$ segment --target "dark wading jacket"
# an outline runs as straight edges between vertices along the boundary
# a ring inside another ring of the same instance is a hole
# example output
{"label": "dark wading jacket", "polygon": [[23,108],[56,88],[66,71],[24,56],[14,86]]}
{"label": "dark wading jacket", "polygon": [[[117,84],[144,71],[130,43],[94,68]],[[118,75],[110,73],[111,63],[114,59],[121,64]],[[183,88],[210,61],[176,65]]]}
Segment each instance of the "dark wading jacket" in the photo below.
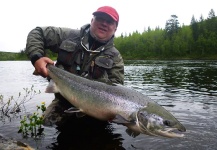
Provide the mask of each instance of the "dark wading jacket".
{"label": "dark wading jacket", "polygon": [[66,28],[52,27],[51,26],[47,27],[37,27],[30,32],[27,39],[26,50],[28,56],[32,63],[33,64],[40,58],[46,55],[45,53],[45,49],[49,49],[53,52],[58,53],[58,56],[56,66],[63,68],[68,71],[72,73],[76,74],[93,79],[100,80],[100,81],[116,83],[123,84],[124,80],[124,65],[123,60],[118,50],[114,46],[113,37],[106,43],[97,48],[98,49],[89,50],[89,45],[88,41],[90,24],[84,26],[79,30]]}

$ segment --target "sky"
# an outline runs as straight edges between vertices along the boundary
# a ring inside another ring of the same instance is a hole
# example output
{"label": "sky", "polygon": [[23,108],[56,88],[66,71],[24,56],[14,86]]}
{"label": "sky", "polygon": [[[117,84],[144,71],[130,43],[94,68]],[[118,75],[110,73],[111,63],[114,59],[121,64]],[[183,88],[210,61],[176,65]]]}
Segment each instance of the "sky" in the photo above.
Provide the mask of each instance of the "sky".
{"label": "sky", "polygon": [[114,7],[118,12],[120,18],[118,28],[115,34],[116,36],[127,35],[136,31],[141,33],[149,27],[153,29],[156,27],[164,28],[167,20],[171,19],[171,15],[177,15],[180,25],[189,25],[193,15],[198,21],[201,15],[206,19],[211,9],[213,9],[217,17],[217,0],[76,0],[78,1],[72,0],[2,0],[0,3],[0,51],[11,52],[19,52],[25,48],[28,33],[37,26],[47,26],[66,27],[78,29],[85,24],[90,23],[92,18],[92,14],[97,8],[105,5]]}

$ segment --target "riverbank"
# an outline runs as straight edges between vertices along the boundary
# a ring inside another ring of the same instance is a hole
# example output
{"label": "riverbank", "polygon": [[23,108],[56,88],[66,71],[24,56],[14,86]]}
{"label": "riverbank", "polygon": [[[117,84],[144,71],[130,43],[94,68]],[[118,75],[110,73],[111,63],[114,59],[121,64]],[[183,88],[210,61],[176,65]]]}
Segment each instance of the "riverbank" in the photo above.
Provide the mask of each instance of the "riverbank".
{"label": "riverbank", "polygon": [[[196,56],[198,57],[194,56],[189,56],[181,57],[183,56],[177,57],[172,57],[168,58],[164,57],[149,57],[141,59],[142,58],[136,58],[132,59],[124,58],[125,61],[132,60],[217,60],[217,55],[212,55],[210,56],[206,56],[202,57]],[[16,61],[25,60],[29,60],[26,54],[24,53],[7,52],[1,52],[0,50],[0,61]],[[55,59],[57,58],[52,56],[51,59],[53,60],[57,60]]]}
{"label": "riverbank", "polygon": [[21,53],[9,52],[0,52],[0,61],[8,61],[23,60],[28,60],[28,59],[25,53]]}

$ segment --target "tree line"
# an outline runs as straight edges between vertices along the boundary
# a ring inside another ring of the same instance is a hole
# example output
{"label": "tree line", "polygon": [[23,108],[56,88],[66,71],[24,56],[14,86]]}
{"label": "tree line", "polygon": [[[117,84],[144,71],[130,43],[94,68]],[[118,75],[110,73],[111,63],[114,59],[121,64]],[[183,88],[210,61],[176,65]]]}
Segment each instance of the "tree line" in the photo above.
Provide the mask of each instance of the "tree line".
{"label": "tree line", "polygon": [[[122,55],[125,60],[144,59],[217,59],[217,18],[213,9],[211,9],[206,19],[201,15],[198,21],[193,14],[190,25],[180,25],[177,15],[171,15],[171,18],[167,20],[164,29],[157,27],[154,30],[149,27],[141,33],[136,31],[128,35],[122,35],[118,37],[115,37],[114,41],[116,48],[120,51]],[[0,53],[0,60],[27,60],[25,49],[22,49],[19,54],[7,53]],[[57,54],[50,51],[46,49],[46,55],[54,59],[57,57]]]}
{"label": "tree line", "polygon": [[136,31],[126,36],[122,35],[115,38],[115,45],[122,55],[124,59],[217,59],[217,18],[213,9],[211,9],[206,19],[204,19],[202,14],[198,21],[193,14],[190,25],[186,26],[187,25],[180,25],[178,20],[178,16],[172,14],[170,19],[166,21],[165,28],[163,29],[157,27],[154,29],[149,28],[141,33]]}

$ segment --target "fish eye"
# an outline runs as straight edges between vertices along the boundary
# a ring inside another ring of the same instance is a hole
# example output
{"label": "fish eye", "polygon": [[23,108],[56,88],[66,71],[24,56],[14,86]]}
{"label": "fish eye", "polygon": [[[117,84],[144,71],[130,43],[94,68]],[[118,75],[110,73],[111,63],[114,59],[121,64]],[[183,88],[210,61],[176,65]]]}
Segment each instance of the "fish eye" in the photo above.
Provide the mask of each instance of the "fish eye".
{"label": "fish eye", "polygon": [[164,125],[169,126],[171,126],[171,124],[172,126],[171,121],[167,120],[165,120],[163,121]]}
{"label": "fish eye", "polygon": [[139,112],[139,116],[140,115],[144,117],[148,116],[147,115],[147,113],[145,112]]}

